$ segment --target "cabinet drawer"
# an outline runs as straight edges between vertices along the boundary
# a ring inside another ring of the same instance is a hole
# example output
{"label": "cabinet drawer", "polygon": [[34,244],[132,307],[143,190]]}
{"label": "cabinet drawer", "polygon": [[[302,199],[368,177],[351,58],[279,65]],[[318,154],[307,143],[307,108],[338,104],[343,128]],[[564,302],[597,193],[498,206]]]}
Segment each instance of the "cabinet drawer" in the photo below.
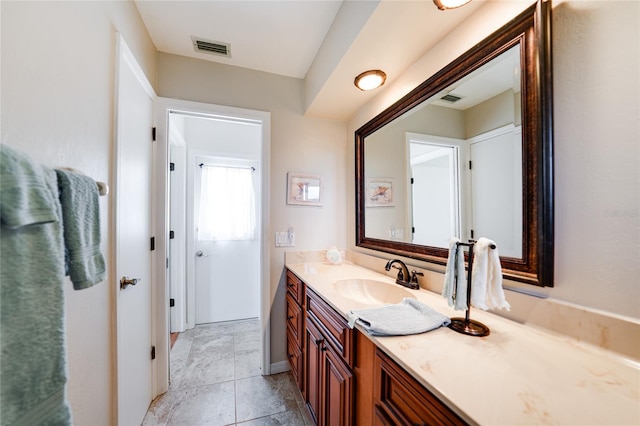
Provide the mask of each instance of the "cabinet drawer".
{"label": "cabinet drawer", "polygon": [[304,302],[304,285],[302,281],[294,274],[288,269],[286,272],[287,292],[292,296],[299,306],[303,306]]}
{"label": "cabinet drawer", "polygon": [[462,419],[400,367],[394,361],[377,348],[374,366],[375,377],[374,388],[374,396],[376,424],[415,425],[467,425]]}
{"label": "cabinet drawer", "polygon": [[347,321],[317,295],[312,290],[307,289],[307,315],[313,318],[318,324],[327,338],[327,341],[335,348],[337,353],[342,357],[349,367],[353,368],[353,330],[348,327]]}
{"label": "cabinet drawer", "polygon": [[295,338],[296,341],[299,347],[303,339],[304,327],[302,310],[290,294],[288,293],[286,297],[287,315],[286,320],[287,326],[289,330]]}
{"label": "cabinet drawer", "polygon": [[303,358],[301,350],[294,337],[288,329],[287,334],[287,355],[291,368],[295,380],[302,393],[304,391],[303,372]]}

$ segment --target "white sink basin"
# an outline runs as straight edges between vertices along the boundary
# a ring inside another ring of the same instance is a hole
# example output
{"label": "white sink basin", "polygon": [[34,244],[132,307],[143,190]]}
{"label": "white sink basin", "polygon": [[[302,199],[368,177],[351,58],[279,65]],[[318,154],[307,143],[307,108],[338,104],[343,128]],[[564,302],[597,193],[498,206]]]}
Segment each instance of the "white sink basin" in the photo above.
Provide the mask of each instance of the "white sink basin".
{"label": "white sink basin", "polygon": [[334,282],[333,287],[337,294],[342,297],[367,305],[393,304],[401,302],[405,298],[416,298],[412,291],[398,285],[382,281],[370,279],[346,279]]}

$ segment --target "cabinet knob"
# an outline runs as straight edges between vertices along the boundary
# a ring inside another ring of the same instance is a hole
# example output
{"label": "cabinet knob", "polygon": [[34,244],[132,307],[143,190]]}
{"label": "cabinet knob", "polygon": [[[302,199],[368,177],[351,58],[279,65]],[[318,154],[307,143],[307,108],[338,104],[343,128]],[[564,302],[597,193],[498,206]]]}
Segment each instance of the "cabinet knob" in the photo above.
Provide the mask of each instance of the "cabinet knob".
{"label": "cabinet knob", "polygon": [[315,342],[316,345],[322,344],[321,343],[325,340],[322,338],[318,339],[316,339]]}
{"label": "cabinet knob", "polygon": [[295,317],[292,315],[290,315],[286,318],[289,320],[293,319]]}
{"label": "cabinet knob", "polygon": [[323,350],[323,352],[328,350],[327,346],[325,346],[323,345],[321,349],[322,352]]}

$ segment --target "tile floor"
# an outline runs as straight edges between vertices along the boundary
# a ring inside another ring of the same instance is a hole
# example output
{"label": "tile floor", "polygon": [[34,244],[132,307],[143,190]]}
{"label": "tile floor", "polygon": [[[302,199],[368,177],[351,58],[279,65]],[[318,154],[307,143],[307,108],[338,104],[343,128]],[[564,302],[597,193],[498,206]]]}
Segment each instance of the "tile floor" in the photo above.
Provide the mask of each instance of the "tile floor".
{"label": "tile floor", "polygon": [[250,426],[261,425],[312,425],[311,420],[291,372],[261,376],[259,321],[256,319],[201,325],[180,334],[171,352],[171,382],[168,392],[153,401],[144,419],[143,426],[161,425],[165,426],[236,425]]}

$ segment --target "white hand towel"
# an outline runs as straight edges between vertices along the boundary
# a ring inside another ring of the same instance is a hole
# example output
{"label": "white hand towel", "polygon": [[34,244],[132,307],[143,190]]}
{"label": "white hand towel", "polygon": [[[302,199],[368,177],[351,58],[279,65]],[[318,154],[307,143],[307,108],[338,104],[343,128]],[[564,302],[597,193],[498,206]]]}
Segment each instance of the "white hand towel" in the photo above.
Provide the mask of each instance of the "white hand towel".
{"label": "white hand towel", "polygon": [[448,305],[456,310],[465,310],[467,307],[467,281],[465,273],[464,260],[464,253],[462,247],[456,244],[461,241],[456,237],[450,239],[449,248],[449,254],[445,274],[442,296],[448,301]]}
{"label": "white hand towel", "polygon": [[502,285],[502,274],[498,250],[497,247],[491,250],[491,246],[496,244],[493,241],[486,238],[480,238],[476,243],[474,248],[475,258],[473,262],[472,281],[471,304],[475,307],[485,310],[492,309],[503,309],[510,310],[510,306],[505,297]]}
{"label": "white hand towel", "polygon": [[349,327],[353,328],[356,322],[360,323],[368,334],[378,336],[387,336],[420,334],[450,324],[450,319],[427,305],[417,300],[409,298],[405,298],[398,304],[388,305],[351,311],[349,317]]}

